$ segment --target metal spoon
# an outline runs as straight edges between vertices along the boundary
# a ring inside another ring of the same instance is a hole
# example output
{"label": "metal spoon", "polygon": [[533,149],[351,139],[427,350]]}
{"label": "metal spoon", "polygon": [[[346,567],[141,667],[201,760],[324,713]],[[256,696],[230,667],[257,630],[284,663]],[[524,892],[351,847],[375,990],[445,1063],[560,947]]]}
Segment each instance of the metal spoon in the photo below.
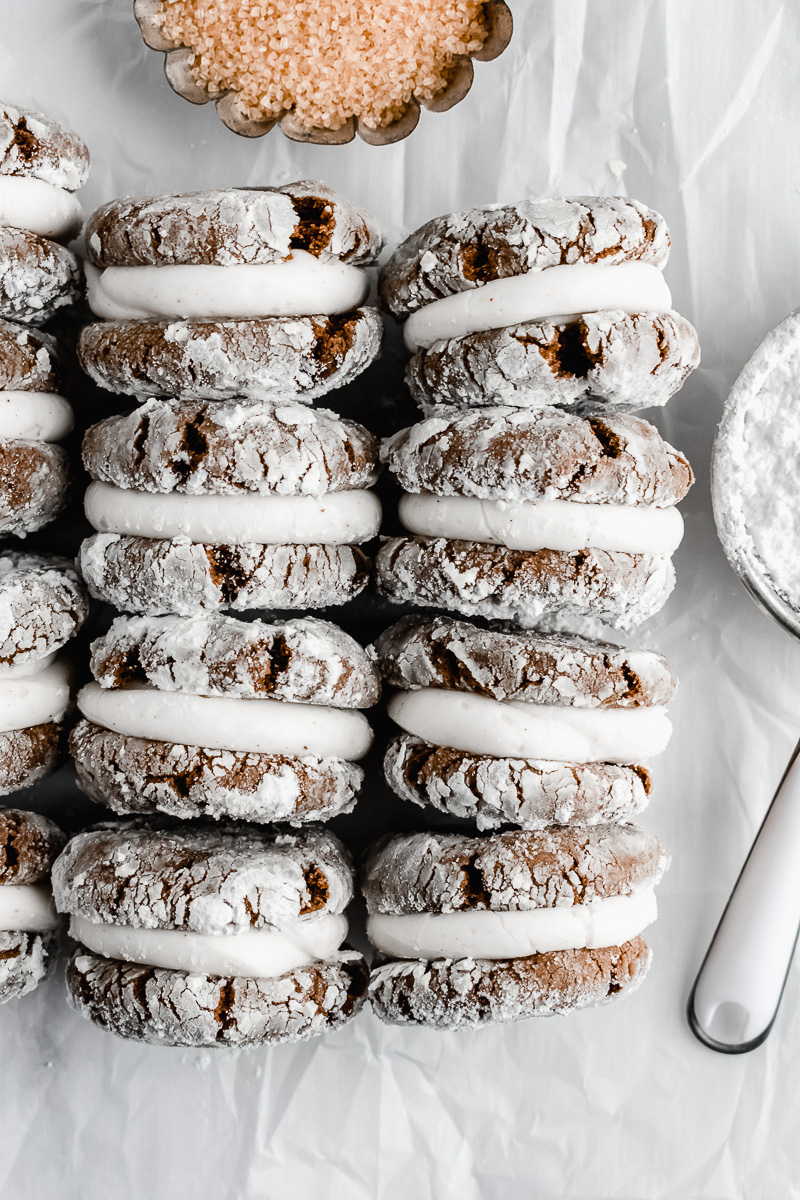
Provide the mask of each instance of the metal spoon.
{"label": "metal spoon", "polygon": [[[800,926],[800,743],[796,747],[734,887],[693,986],[688,1005],[688,1019],[693,1032],[708,1047],[727,1054],[747,1053],[763,1043],[769,1034],[779,1009]],[[758,431],[758,400],[772,388],[772,395],[790,377],[800,390],[800,309],[772,331],[748,362],[730,394],[715,442],[712,466],[712,497],[719,536],[732,565],[757,605],[795,637],[800,637],[800,612],[774,587],[747,528],[730,467],[749,417],[749,432]],[[800,554],[800,546],[788,548]]]}

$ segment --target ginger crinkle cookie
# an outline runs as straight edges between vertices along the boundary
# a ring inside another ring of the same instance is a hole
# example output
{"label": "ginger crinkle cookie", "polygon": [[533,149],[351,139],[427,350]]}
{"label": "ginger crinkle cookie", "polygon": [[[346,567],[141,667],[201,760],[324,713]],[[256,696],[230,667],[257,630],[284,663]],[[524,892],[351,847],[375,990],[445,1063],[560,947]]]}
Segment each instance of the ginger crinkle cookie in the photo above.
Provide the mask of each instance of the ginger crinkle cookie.
{"label": "ginger crinkle cookie", "polygon": [[375,847],[366,863],[362,885],[368,909],[368,937],[387,960],[373,969],[369,995],[377,1015],[388,1023],[450,1029],[568,1012],[604,1003],[638,988],[649,966],[650,953],[642,933],[657,915],[654,888],[670,862],[661,840],[631,825],[604,824],[588,828],[550,828],[539,831],[512,831],[481,838],[455,834],[421,833],[393,837]]}
{"label": "ginger crinkle cookie", "polygon": [[439,406],[478,407],[502,405],[532,408],[553,405],[576,411],[628,411],[665,404],[700,361],[697,335],[691,324],[672,309],[671,294],[662,274],[671,246],[663,216],[634,200],[618,197],[531,198],[515,204],[469,210],[436,218],[417,230],[395,251],[381,271],[380,294],[384,308],[405,322],[404,337],[412,356],[406,377],[413,395],[427,414]]}
{"label": "ginger crinkle cookie", "polygon": [[393,689],[387,700],[388,713],[402,732],[390,741],[385,758],[386,779],[397,794],[417,805],[474,821],[480,831],[511,824],[535,830],[551,825],[588,825],[629,820],[646,806],[652,786],[645,762],[664,751],[672,730],[665,710],[674,693],[677,681],[668,662],[655,652],[625,649],[605,643],[525,632],[488,630],[446,617],[409,616],[380,636],[374,649],[386,686]]}
{"label": "ginger crinkle cookie", "polygon": [[71,432],[74,420],[72,406],[59,394],[57,351],[54,339],[49,335],[0,319],[0,535],[23,537],[47,524],[57,516],[67,499],[70,480],[69,460],[66,451],[57,443]]}
{"label": "ginger crinkle cookie", "polygon": [[88,600],[84,586],[75,568],[65,560],[15,552],[0,553],[0,796],[26,788],[61,765],[65,755],[64,719],[72,706],[71,672],[68,660],[60,652],[81,627],[88,614]]}
{"label": "ginger crinkle cookie", "polygon": [[86,515],[98,532],[81,547],[81,567],[92,593],[123,610],[152,614],[195,614],[201,611],[316,608],[344,603],[365,588],[372,565],[360,546],[378,533],[382,507],[370,487],[377,475],[377,442],[364,427],[328,412],[295,403],[170,401],[151,400],[132,413],[108,418],[88,430],[83,445],[83,461],[93,480],[86,494]]}
{"label": "ginger crinkle cookie", "polygon": [[353,1019],[365,1000],[368,971],[361,955],[340,948],[348,932],[344,910],[353,893],[352,871],[345,847],[331,834],[313,829],[297,834],[273,834],[247,827],[163,827],[140,820],[97,827],[72,839],[55,864],[53,882],[58,911],[70,915],[70,933],[80,944],[67,969],[68,1000],[80,1015],[120,1037],[165,1046],[249,1046],[293,1042],[323,1034]]}
{"label": "ginger crinkle cookie", "polygon": [[61,922],[53,901],[50,884],[51,867],[66,841],[64,835],[50,820],[38,814],[10,808],[0,808],[0,1003],[14,999],[35,989],[47,975],[58,940],[58,932]]}
{"label": "ginger crinkle cookie", "polygon": [[242,398],[310,401],[352,380],[370,364],[380,349],[382,326],[377,310],[364,304],[370,290],[365,268],[376,260],[384,240],[375,218],[319,182],[303,181],[276,188],[245,188],[116,200],[95,212],[87,226],[87,280],[90,307],[102,321],[83,330],[79,351],[83,368],[101,387],[138,396],[172,396],[215,401]]}
{"label": "ginger crinkle cookie", "polygon": [[378,588],[392,600],[451,610],[465,615],[511,621],[526,629],[549,622],[557,628],[580,632],[605,624],[628,630],[660,610],[675,583],[671,557],[682,539],[683,523],[676,506],[693,482],[690,464],[646,422],[628,413],[585,418],[553,408],[530,411],[498,407],[429,418],[385,441],[381,455],[404,491],[398,513],[408,534],[386,540],[375,562]]}
{"label": "ginger crinkle cookie", "polygon": [[0,102],[0,318],[35,325],[43,324],[61,308],[73,302],[79,294],[82,276],[79,260],[63,245],[79,233],[84,216],[75,194],[88,177],[89,159],[87,148],[77,135],[51,118],[5,102]]}
{"label": "ginger crinkle cookie", "polygon": [[119,617],[91,649],[94,680],[80,691],[77,703],[83,718],[71,735],[71,748],[82,787],[95,800],[121,814],[158,812],[180,818],[236,818],[260,823],[281,822],[297,825],[351,811],[364,775],[358,763],[371,747],[372,734],[362,710],[375,705],[381,692],[378,671],[362,647],[338,627],[310,616],[272,624],[211,614],[192,618]]}

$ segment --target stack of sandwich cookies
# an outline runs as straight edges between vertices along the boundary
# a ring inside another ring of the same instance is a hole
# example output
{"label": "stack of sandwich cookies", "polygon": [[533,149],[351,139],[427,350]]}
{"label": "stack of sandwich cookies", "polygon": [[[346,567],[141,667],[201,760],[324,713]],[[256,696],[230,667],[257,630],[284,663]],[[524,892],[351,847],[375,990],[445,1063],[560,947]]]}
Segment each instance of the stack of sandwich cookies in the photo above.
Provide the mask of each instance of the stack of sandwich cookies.
{"label": "stack of sandwich cookies", "polygon": [[205,817],[297,824],[329,818],[352,808],[364,774],[356,763],[369,751],[372,730],[361,710],[376,704],[381,690],[377,669],[362,647],[336,626],[309,616],[271,625],[213,614],[191,618],[119,617],[91,649],[94,681],[80,691],[77,702],[83,717],[70,738],[80,783],[92,798],[119,813],[162,813],[185,819]]}
{"label": "stack of sandwich cookies", "polygon": [[137,821],[98,827],[73,839],[56,862],[52,878],[58,910],[70,916],[70,933],[80,944],[67,969],[68,1001],[82,1016],[118,1036],[153,1044],[177,1046],[248,1046],[290,1042],[323,1034],[352,1020],[364,1002],[368,973],[362,956],[340,948],[348,933],[344,909],[353,893],[352,871],[345,849],[334,836],[320,830],[276,835],[252,828],[161,827]]}
{"label": "stack of sandwich cookies", "polygon": [[410,390],[426,413],[439,406],[484,407],[498,404],[531,408],[555,405],[576,411],[631,410],[665,404],[700,361],[695,329],[671,308],[671,295],[662,274],[671,246],[663,217],[639,203],[622,197],[545,198],[451,214],[430,221],[396,249],[381,272],[380,293],[384,308],[405,321],[405,343],[413,355],[406,375]]}
{"label": "stack of sandwich cookies", "polygon": [[382,508],[370,487],[377,473],[377,445],[367,429],[332,413],[292,402],[151,400],[132,413],[100,422],[85,434],[83,462],[94,481],[86,494],[86,514],[98,533],[83,544],[81,566],[92,593],[127,612],[192,614],[202,610],[297,609],[342,604],[366,587],[371,563],[359,546],[377,535]]}
{"label": "stack of sandwich cookies", "polygon": [[64,560],[12,552],[0,554],[0,794],[6,795],[29,786],[58,767],[65,756],[63,721],[71,707],[70,669],[67,660],[58,653],[79,630],[88,615],[88,602],[84,586],[73,566]]}
{"label": "stack of sandwich cookies", "polygon": [[71,405],[58,392],[56,342],[49,336],[0,319],[0,534],[23,537],[49,523],[58,513],[66,501],[70,477],[68,455],[58,442],[69,434],[74,424]]}
{"label": "stack of sandwich cookies", "polygon": [[316,181],[276,188],[233,189],[112,201],[95,213],[87,224],[87,280],[90,307],[103,321],[83,330],[79,351],[83,367],[101,387],[142,397],[175,395],[205,400],[242,398],[310,401],[355,378],[378,355],[382,331],[378,310],[364,306],[370,287],[364,268],[375,261],[384,242],[375,218]]}
{"label": "stack of sandwich cookies", "polygon": [[74,302],[79,293],[82,278],[79,260],[63,245],[79,233],[82,223],[82,210],[74,194],[87,178],[90,158],[85,144],[71,131],[46,116],[5,103],[0,103],[0,318],[35,325],[43,324],[64,306]]}
{"label": "stack of sandwich cookies", "polygon": [[0,809],[0,1003],[19,997],[35,989],[47,975],[56,948],[61,921],[54,905],[50,885],[51,867],[67,840],[56,825],[39,814],[12,809]]}
{"label": "stack of sandwich cookies", "polygon": [[385,758],[385,775],[394,792],[416,804],[474,822],[481,831],[512,825],[539,830],[551,825],[588,825],[629,820],[647,805],[652,783],[644,763],[665,749],[672,730],[665,711],[677,684],[669,663],[659,654],[571,638],[485,629],[446,617],[409,616],[380,636],[375,649],[385,684],[397,690],[387,698],[388,713],[403,732],[390,741]]}
{"label": "stack of sandwich cookies", "polygon": [[628,413],[586,418],[550,408],[532,411],[499,407],[429,418],[385,441],[382,455],[404,491],[398,514],[409,535],[386,540],[376,560],[377,585],[390,598],[533,627],[550,618],[557,627],[581,631],[602,622],[628,630],[660,610],[675,583],[671,557],[681,540],[684,525],[676,507],[693,481],[689,463],[646,422]]}
{"label": "stack of sandwich cookies", "polygon": [[362,884],[369,914],[367,929],[371,942],[387,960],[373,969],[369,997],[378,1016],[389,1023],[448,1029],[562,1013],[604,1003],[638,988],[649,966],[650,953],[642,933],[656,917],[654,889],[669,863],[661,840],[631,825],[610,824],[584,828],[548,828],[541,831],[511,831],[482,838],[438,833],[421,833],[394,837],[374,849],[366,865]]}

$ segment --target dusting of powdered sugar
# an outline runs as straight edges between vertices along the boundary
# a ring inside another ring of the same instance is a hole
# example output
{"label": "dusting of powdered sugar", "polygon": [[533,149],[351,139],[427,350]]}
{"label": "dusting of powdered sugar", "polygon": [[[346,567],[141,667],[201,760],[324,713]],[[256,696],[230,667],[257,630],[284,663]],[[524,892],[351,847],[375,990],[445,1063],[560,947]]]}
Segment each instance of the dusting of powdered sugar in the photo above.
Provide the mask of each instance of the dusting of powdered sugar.
{"label": "dusting of powdered sugar", "polygon": [[715,444],[713,466],[714,508],[720,539],[736,570],[778,594],[793,611],[800,613],[800,463],[800,310],[790,315],[767,336],[742,371],[728,399]]}

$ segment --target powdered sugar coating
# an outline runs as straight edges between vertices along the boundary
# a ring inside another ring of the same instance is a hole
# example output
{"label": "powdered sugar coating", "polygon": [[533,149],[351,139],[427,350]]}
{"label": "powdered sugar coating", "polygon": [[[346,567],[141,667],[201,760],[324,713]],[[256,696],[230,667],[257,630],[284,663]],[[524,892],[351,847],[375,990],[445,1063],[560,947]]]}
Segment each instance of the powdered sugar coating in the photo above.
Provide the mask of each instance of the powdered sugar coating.
{"label": "powdered sugar coating", "polygon": [[362,891],[370,913],[462,912],[467,910],[520,911],[568,906],[632,893],[657,883],[669,865],[669,856],[661,839],[632,825],[603,824],[592,827],[552,827],[537,831],[511,831],[484,838],[429,832],[394,836],[372,848],[362,873]]}
{"label": "powdered sugar coating", "polygon": [[370,982],[370,998],[375,1014],[388,1023],[452,1030],[566,1013],[606,1003],[637,990],[650,967],[650,950],[640,936],[620,947],[562,951],[503,961],[465,959],[424,962],[390,962],[374,968]]}
{"label": "powdered sugar coating", "polygon": [[399,689],[447,688],[471,692],[497,700],[582,707],[632,707],[668,704],[678,684],[668,660],[653,651],[625,649],[606,642],[593,643],[584,639],[539,635],[534,632],[489,630],[448,617],[409,615],[380,635],[374,647],[384,681]]}
{"label": "powdered sugar coating", "polygon": [[196,695],[261,697],[345,708],[366,708],[377,702],[381,691],[378,671],[362,647],[335,624],[310,617],[270,623],[259,620],[248,622],[215,613],[188,618],[176,616],[121,616],[116,618],[107,633],[92,644],[91,667],[94,677],[105,689],[141,681],[166,692],[183,691]]}
{"label": "powdered sugar coating", "polygon": [[74,132],[45,114],[6,102],[0,102],[0,175],[19,176],[38,179],[69,191],[75,191],[85,183],[89,172],[89,152],[84,142]]}
{"label": "powdered sugar coating", "polygon": [[664,405],[701,361],[697,334],[691,324],[676,312],[630,314],[606,310],[585,315],[575,324],[557,326],[548,321],[530,322],[436,343],[430,350],[419,350],[408,364],[405,381],[426,416],[435,415],[442,406],[479,408],[501,405],[532,409],[555,406],[584,414],[633,411]]}
{"label": "powdered sugar coating", "polygon": [[595,637],[601,624],[632,630],[660,610],[674,587],[675,573],[671,560],[664,556],[588,550],[575,554],[545,550],[532,552],[512,550],[502,546],[452,540],[408,537],[387,539],[375,559],[376,586],[391,601],[498,621],[507,621],[525,629],[537,628],[557,617],[558,625],[548,624],[549,628]]}
{"label": "powdered sugar coating", "polygon": [[354,265],[367,265],[375,260],[383,245],[383,234],[374,217],[318,181],[301,181],[276,188],[221,189],[171,195],[120,198],[101,207],[90,217],[86,231],[87,256],[97,267],[132,265],[270,263],[289,259],[294,249],[306,250],[323,262],[339,260]]}
{"label": "powdered sugar coating", "polygon": [[649,774],[643,768],[598,764],[577,764],[476,755],[431,744],[406,733],[389,741],[383,769],[388,783],[402,799],[475,823],[479,831],[490,831],[512,823],[526,829],[540,829],[550,825],[592,824],[629,820],[647,806],[650,786]]}
{"label": "powdered sugar coating", "polygon": [[430,417],[400,432],[382,443],[381,456],[405,491],[519,501],[565,499],[587,503],[646,504],[663,509],[681,500],[691,486],[692,473],[687,460],[662,439],[656,428],[634,415],[611,413],[602,418],[571,415],[554,408],[529,411],[504,406],[443,417]]}
{"label": "powdered sugar coating", "polygon": [[415,232],[398,247],[382,269],[378,283],[382,305],[400,318],[435,300],[480,286],[491,281],[557,265],[600,262],[608,266],[636,259],[663,268],[671,248],[666,225],[660,214],[627,197],[587,197],[526,199],[512,205],[477,208],[434,218]]}
{"label": "powdered sugar coating", "polygon": [[53,963],[59,940],[57,932],[33,933],[18,931],[0,931],[0,1004],[20,997],[36,989],[49,973]]}
{"label": "powdered sugar coating", "polygon": [[229,1046],[240,1047],[290,1043],[321,1035],[350,1021],[362,1008],[366,994],[368,973],[361,955],[342,953],[339,961],[300,968],[276,979],[224,978],[118,962],[78,951],[67,967],[67,1000],[82,1017],[121,1037],[153,1045],[193,1047]]}
{"label": "powdered sugar coating", "polygon": [[140,739],[112,732],[82,720],[71,733],[70,746],[81,787],[92,799],[122,815],[160,813],[179,819],[233,819],[263,824],[281,821],[297,827],[312,820],[323,821],[352,810],[363,779],[363,769],[342,759],[240,753]]}
{"label": "powdered sugar coating", "polygon": [[60,309],[77,301],[82,285],[82,272],[79,259],[66,248],[26,230],[0,226],[0,319],[35,325],[43,324]]}
{"label": "powdered sugar coating", "polygon": [[18,440],[14,441],[0,441],[0,535],[23,537],[47,524],[57,516],[66,502],[70,480],[69,457],[61,446],[42,442]]}
{"label": "powdered sugar coating", "polygon": [[12,322],[0,320],[0,391],[7,390],[41,392],[53,392],[58,390],[57,363],[57,349],[55,340],[51,335],[26,328]]}
{"label": "powdered sugar coating", "polygon": [[0,733],[0,796],[8,795],[27,788],[56,770],[67,760],[66,741],[63,725],[52,722]]}
{"label": "powdered sugar coating", "polygon": [[768,334],[741,372],[727,400],[715,442],[712,469],[712,490],[717,528],[726,553],[737,570],[756,585],[759,593],[765,593],[770,606],[795,628],[800,607],[800,566],[796,549],[800,543],[800,512],[797,481],[800,468],[800,407],[796,396],[800,371],[800,312],[793,312]]}
{"label": "powdered sugar coating", "polygon": [[278,928],[305,915],[343,912],[353,895],[352,872],[344,846],[330,833],[316,828],[295,834],[275,833],[243,825],[226,827],[182,826],[164,829],[141,819],[98,826],[73,838],[54,864],[52,879],[57,910],[104,923],[154,929],[183,929],[216,936],[272,927]]}
{"label": "powdered sugar coating", "polygon": [[0,554],[0,664],[17,666],[40,659],[62,647],[80,628],[88,615],[88,599],[85,588],[76,569],[67,560],[11,551]]}
{"label": "powdered sugar coating", "polygon": [[81,543],[80,568],[91,594],[123,611],[154,615],[170,613],[189,616],[205,611],[316,609],[347,602],[367,586],[372,562],[358,547],[341,545],[248,545],[224,546],[191,542],[186,539],[152,539],[114,534],[96,534]]}
{"label": "powdered sugar coating", "polygon": [[377,448],[374,437],[363,427],[331,412],[293,403],[273,405],[267,402],[204,402],[172,399],[150,400],[133,412],[107,418],[88,429],[83,440],[83,461],[92,478],[120,487],[160,493],[233,495],[243,493],[320,496],[330,492],[368,487],[375,479]]}
{"label": "powdered sugar coating", "polygon": [[21,885],[37,884],[49,878],[53,863],[67,840],[61,830],[49,819],[39,814],[14,808],[0,808],[0,885],[10,884]]}
{"label": "powdered sugar coating", "polygon": [[220,400],[246,399],[309,402],[352,381],[376,358],[381,346],[382,324],[377,308],[362,308],[348,314],[253,320],[152,322],[108,321],[87,325],[80,334],[79,357],[84,370],[103,388],[140,397],[177,395],[185,399]]}

